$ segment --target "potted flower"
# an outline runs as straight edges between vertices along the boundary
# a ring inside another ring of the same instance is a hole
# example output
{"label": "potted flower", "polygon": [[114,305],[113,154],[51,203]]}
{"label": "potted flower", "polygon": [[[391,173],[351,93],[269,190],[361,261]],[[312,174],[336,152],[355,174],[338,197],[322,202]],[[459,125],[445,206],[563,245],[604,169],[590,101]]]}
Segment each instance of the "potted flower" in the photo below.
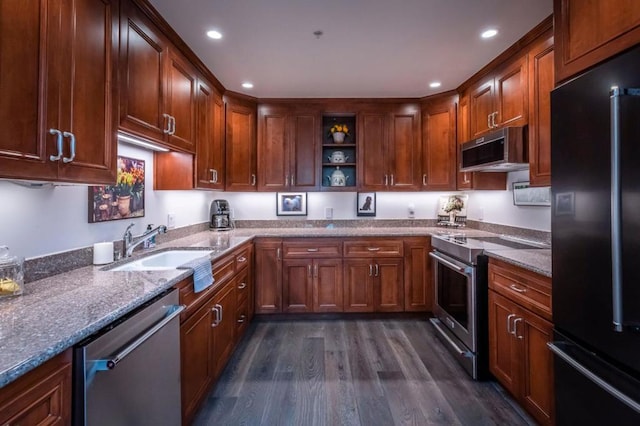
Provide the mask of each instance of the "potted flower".
{"label": "potted flower", "polygon": [[349,129],[346,124],[335,124],[329,129],[329,134],[333,139],[335,143],[343,143],[346,136],[349,136]]}

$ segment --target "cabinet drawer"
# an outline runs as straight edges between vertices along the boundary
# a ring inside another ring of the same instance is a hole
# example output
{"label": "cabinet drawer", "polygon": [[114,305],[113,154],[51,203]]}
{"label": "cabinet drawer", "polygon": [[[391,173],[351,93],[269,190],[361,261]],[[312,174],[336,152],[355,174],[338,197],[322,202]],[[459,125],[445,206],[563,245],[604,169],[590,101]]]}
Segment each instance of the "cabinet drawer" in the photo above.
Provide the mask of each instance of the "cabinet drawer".
{"label": "cabinet drawer", "polygon": [[551,279],[519,267],[499,261],[490,258],[489,269],[489,288],[530,310],[548,320],[552,320],[551,299]]}
{"label": "cabinet drawer", "polygon": [[328,240],[323,238],[310,238],[312,239],[297,240],[285,240],[283,243],[283,248],[284,258],[327,258],[342,257],[342,246],[341,242],[333,239]]}
{"label": "cabinet drawer", "polygon": [[400,239],[358,239],[356,240],[348,240],[344,242],[344,257],[356,257],[360,258],[365,257],[403,257],[403,241]]}
{"label": "cabinet drawer", "polygon": [[251,246],[246,246],[239,250],[234,253],[235,259],[235,268],[236,272],[246,268],[250,261],[251,257]]}
{"label": "cabinet drawer", "polygon": [[179,296],[180,304],[185,305],[186,308],[181,315],[181,322],[190,317],[203,303],[210,298],[216,288],[218,288],[229,280],[234,274],[234,256],[227,256],[214,262],[212,268],[213,269],[214,285],[198,293],[194,292],[193,281],[193,276],[182,281],[175,286],[179,291]]}

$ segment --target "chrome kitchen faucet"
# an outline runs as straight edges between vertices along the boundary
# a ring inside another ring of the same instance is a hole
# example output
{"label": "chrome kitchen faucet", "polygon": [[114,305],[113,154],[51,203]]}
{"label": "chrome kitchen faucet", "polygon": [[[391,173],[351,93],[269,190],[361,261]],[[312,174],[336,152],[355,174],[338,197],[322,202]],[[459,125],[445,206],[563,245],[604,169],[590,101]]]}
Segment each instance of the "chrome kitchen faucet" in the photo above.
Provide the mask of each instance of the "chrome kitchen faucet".
{"label": "chrome kitchen faucet", "polygon": [[135,224],[133,223],[127,227],[123,236],[123,245],[124,257],[130,257],[135,247],[144,242],[161,233],[166,233],[168,228],[164,225],[161,225],[156,228],[142,234],[136,237],[133,236],[130,230]]}

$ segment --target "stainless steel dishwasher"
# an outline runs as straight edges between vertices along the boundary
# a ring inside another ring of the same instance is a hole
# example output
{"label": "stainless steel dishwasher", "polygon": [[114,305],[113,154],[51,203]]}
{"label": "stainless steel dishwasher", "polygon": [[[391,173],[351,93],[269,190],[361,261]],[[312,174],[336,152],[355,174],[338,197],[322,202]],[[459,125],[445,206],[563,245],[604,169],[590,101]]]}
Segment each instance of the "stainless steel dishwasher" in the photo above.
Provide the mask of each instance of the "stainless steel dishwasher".
{"label": "stainless steel dishwasher", "polygon": [[155,298],[74,347],[73,424],[94,426],[107,425],[180,425],[181,419],[179,314],[185,308],[178,304],[178,290],[172,290]]}

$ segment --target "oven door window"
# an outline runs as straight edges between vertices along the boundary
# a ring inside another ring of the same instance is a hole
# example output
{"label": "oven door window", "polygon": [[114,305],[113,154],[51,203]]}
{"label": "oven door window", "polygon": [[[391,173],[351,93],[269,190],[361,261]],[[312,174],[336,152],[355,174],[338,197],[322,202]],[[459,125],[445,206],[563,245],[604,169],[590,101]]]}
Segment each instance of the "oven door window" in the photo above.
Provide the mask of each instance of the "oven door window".
{"label": "oven door window", "polygon": [[468,330],[469,328],[469,309],[468,302],[469,280],[468,276],[460,273],[440,263],[436,263],[438,269],[437,274],[438,279],[437,282],[438,288],[437,295],[438,299],[437,304],[462,326]]}

